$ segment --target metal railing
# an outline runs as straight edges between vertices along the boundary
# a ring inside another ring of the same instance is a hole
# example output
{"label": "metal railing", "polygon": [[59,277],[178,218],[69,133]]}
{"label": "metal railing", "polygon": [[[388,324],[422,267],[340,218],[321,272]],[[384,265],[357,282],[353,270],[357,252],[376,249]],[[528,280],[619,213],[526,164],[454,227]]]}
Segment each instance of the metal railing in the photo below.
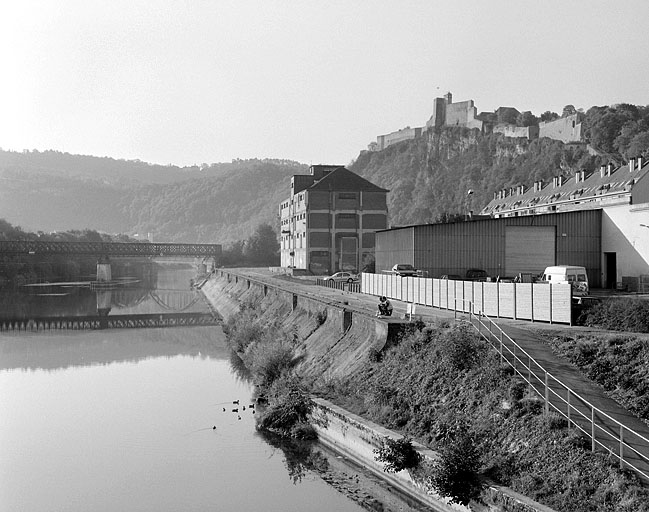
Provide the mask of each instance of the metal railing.
{"label": "metal railing", "polygon": [[361,284],[357,282],[336,281],[320,279],[316,279],[316,285],[343,290],[351,292],[360,293],[361,291]]}
{"label": "metal railing", "polygon": [[620,468],[628,467],[647,481],[649,481],[649,442],[647,437],[628,427],[594,405],[550,373],[506,333],[487,315],[479,311],[475,312],[472,303],[467,312],[471,324],[482,338],[489,342],[499,353],[501,361],[508,364],[528,385],[530,390],[543,399],[545,415],[552,410],[567,420],[568,428],[576,428],[591,438],[591,449],[594,453],[599,446],[611,456],[618,460]]}

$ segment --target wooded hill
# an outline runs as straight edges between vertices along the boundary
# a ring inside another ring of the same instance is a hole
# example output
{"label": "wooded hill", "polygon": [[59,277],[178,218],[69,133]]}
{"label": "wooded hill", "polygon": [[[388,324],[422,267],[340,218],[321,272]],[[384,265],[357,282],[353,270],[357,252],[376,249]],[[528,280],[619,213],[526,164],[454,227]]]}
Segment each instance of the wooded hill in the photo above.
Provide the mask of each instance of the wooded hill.
{"label": "wooded hill", "polygon": [[[278,227],[278,204],[289,196],[290,176],[307,172],[309,166],[288,160],[236,160],[230,163],[204,164],[184,168],[47,151],[10,152],[0,150],[0,218],[31,231],[55,231],[92,229],[111,233],[152,234],[154,241],[227,243],[247,239],[261,223]],[[552,140],[509,139],[499,134],[484,135],[464,128],[447,128],[428,132],[420,139],[401,142],[378,152],[363,151],[348,168],[388,191],[389,225],[396,226],[450,220],[469,211],[477,213],[490,201],[495,191],[550,178],[557,175],[570,176],[582,169],[592,170],[611,159],[621,163],[628,157],[649,152],[649,108],[623,104],[612,107],[593,107],[581,115],[585,135],[599,151],[599,156],[592,156],[584,145],[571,146]]]}

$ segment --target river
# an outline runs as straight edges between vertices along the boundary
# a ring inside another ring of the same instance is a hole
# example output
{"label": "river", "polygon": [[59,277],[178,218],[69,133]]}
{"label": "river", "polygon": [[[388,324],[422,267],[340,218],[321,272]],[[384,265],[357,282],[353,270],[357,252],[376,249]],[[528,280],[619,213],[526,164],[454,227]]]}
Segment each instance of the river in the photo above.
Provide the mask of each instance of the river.
{"label": "river", "polygon": [[[86,330],[0,331],[0,512],[30,511],[238,511],[415,511],[423,508],[386,487],[380,479],[316,443],[292,444],[262,436],[255,428],[254,391],[227,348],[221,326]],[[119,315],[184,312],[205,313],[210,311],[201,293],[190,288],[193,270],[161,267],[151,281],[109,292],[75,286],[35,287],[0,294],[0,319],[57,316]]]}
{"label": "river", "polygon": [[[277,511],[354,511],[363,509],[305,467],[287,458],[285,451],[270,444],[256,432],[254,410],[250,407],[253,388],[233,370],[221,327],[177,327],[165,328],[0,333],[0,511],[200,511],[206,510]],[[148,291],[131,291],[132,303],[111,303],[111,313],[170,311],[159,296],[184,308],[192,299],[168,300],[174,289],[186,296],[190,275],[187,271],[159,272],[158,288],[166,291],[154,299],[146,298]],[[207,309],[200,301],[189,307],[193,310]],[[52,303],[58,294],[47,293],[47,302]],[[121,292],[121,301],[130,294]]]}

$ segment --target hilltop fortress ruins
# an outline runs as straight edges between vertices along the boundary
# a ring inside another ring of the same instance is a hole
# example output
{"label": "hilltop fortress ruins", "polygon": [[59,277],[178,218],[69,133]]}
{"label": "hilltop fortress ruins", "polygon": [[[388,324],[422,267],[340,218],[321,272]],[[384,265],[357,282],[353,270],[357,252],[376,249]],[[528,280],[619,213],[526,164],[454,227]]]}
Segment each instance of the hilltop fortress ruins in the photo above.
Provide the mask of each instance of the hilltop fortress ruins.
{"label": "hilltop fortress ruins", "polygon": [[368,151],[380,151],[395,143],[420,137],[428,130],[449,126],[453,126],[479,130],[483,133],[500,133],[507,137],[514,138],[525,138],[529,140],[544,137],[568,143],[585,144],[582,131],[581,114],[577,113],[551,121],[541,122],[537,125],[522,127],[511,122],[521,113],[514,107],[500,107],[493,112],[483,112],[478,114],[473,100],[453,102],[452,93],[448,92],[444,97],[434,98],[432,115],[425,126],[413,128],[408,127],[386,134],[377,136],[377,141],[369,144]]}

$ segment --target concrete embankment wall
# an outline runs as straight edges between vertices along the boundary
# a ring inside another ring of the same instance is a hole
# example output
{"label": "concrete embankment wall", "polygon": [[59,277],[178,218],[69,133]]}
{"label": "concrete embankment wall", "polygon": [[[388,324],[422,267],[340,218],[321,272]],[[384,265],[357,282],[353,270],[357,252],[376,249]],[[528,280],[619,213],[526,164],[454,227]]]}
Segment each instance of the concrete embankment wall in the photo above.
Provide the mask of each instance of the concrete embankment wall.
{"label": "concrete embankment wall", "polygon": [[[200,288],[209,302],[226,321],[239,311],[240,304],[251,302],[262,310],[261,321],[268,325],[278,322],[284,327],[295,332],[302,343],[298,348],[298,354],[304,356],[297,370],[304,375],[322,379],[342,377],[362,368],[371,349],[382,350],[399,336],[401,325],[384,322],[369,315],[348,311],[344,307],[300,295],[227,272],[222,272],[212,278]],[[471,504],[471,509],[457,505],[448,505],[446,500],[426,493],[422,485],[407,471],[391,474],[383,472],[383,466],[374,460],[374,449],[379,448],[384,437],[401,438],[398,434],[353,414],[324,400],[316,399],[318,407],[315,414],[326,421],[327,427],[317,426],[322,442],[364,467],[368,468],[396,488],[418,500],[428,504],[434,511],[555,512],[505,487],[490,485],[487,489],[488,505]],[[418,443],[413,443],[422,457],[432,462],[438,455]]]}
{"label": "concrete embankment wall", "polygon": [[225,273],[216,276],[203,285],[201,289],[211,304],[226,321],[239,310],[239,304],[250,302],[261,308],[261,322],[269,325],[278,322],[289,331],[294,331],[302,342],[297,351],[299,356],[304,356],[297,370],[305,376],[326,379],[345,376],[358,369],[364,364],[371,350],[381,350],[397,335],[401,326],[384,322],[372,316],[350,311],[330,304],[257,282],[248,278]]}

